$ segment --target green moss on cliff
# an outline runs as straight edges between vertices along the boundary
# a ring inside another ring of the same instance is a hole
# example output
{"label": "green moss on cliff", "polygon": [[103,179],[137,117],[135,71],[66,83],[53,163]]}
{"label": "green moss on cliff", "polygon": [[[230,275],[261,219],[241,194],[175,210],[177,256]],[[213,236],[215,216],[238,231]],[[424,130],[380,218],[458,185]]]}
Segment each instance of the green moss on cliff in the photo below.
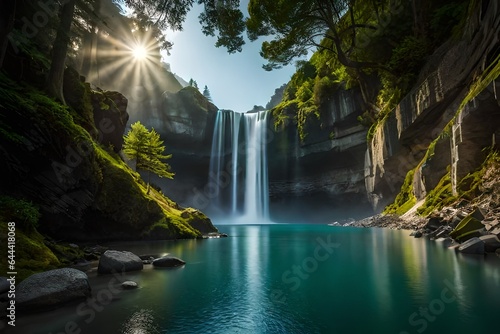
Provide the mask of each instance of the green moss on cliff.
{"label": "green moss on cliff", "polygon": [[[199,232],[190,227],[186,219],[180,217],[181,211],[176,204],[154,189],[151,189],[148,195],[146,185],[141,179],[139,174],[131,170],[121,159],[117,154],[107,151],[96,145],[96,150],[102,175],[102,184],[96,202],[96,207],[107,217],[114,221],[119,222],[145,236],[158,239],[167,238],[191,238],[201,236]],[[156,236],[155,231],[159,231],[158,226],[169,233],[159,232]]]}
{"label": "green moss on cliff", "polygon": [[[16,222],[16,252],[18,277],[23,278],[35,272],[51,269],[72,264],[84,254],[78,248],[54,242],[39,233],[37,229],[51,235],[55,228],[59,239],[66,239],[66,235],[73,237],[89,232],[96,236],[102,231],[111,232],[100,236],[104,238],[116,238],[120,236],[129,239],[145,237],[157,239],[166,238],[198,238],[202,234],[189,223],[197,215],[182,216],[183,209],[157,191],[146,194],[146,187],[139,174],[131,170],[118,154],[99,145],[88,132],[96,129],[91,123],[93,116],[89,111],[89,87],[80,81],[79,76],[73,73],[75,93],[70,100],[73,105],[80,105],[80,109],[62,105],[26,83],[16,83],[0,72],[0,139],[2,143],[0,153],[4,161],[6,173],[1,175],[0,232],[3,239],[7,234],[7,221]],[[71,198],[60,192],[79,192],[86,202],[78,203],[79,197]],[[74,205],[76,209],[70,208],[70,215],[66,213],[67,205]],[[54,170],[54,163],[60,164],[59,170]],[[2,256],[2,267],[7,263]],[[33,187],[47,187],[47,189],[38,189]]]}
{"label": "green moss on cliff", "polygon": [[[61,263],[51,250],[44,244],[44,237],[36,231],[29,233],[27,233],[17,228],[16,233],[16,270],[18,274],[18,279],[21,280],[37,272],[53,269],[60,267]],[[2,235],[6,235],[4,226],[7,224],[2,224]]]}
{"label": "green moss on cliff", "polygon": [[416,198],[413,191],[413,182],[415,171],[415,169],[413,169],[408,172],[406,176],[403,184],[399,193],[395,199],[394,203],[387,206],[384,211],[384,214],[394,214],[401,215],[406,212],[416,204]]}
{"label": "green moss on cliff", "polygon": [[72,68],[67,68],[64,74],[64,95],[66,103],[71,107],[70,110],[75,122],[84,128],[90,133],[94,135],[98,132],[94,123],[94,119],[93,110],[91,102],[91,92],[90,84],[85,82],[76,70]]}
{"label": "green moss on cliff", "polygon": [[455,201],[457,197],[453,196],[450,172],[447,172],[442,178],[436,187],[428,193],[425,199],[424,204],[417,209],[417,213],[423,216],[427,216],[436,210],[439,210]]}

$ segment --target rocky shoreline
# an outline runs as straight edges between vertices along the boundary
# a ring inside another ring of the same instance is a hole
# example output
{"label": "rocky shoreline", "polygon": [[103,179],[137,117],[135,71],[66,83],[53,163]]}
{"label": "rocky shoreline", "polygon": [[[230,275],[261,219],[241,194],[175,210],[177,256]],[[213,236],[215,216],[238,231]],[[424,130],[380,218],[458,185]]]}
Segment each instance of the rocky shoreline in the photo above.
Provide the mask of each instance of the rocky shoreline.
{"label": "rocky shoreline", "polygon": [[[16,286],[15,311],[14,315],[7,314],[9,299],[7,295],[9,288],[9,283],[6,277],[0,277],[0,304],[2,311],[0,315],[0,329],[5,328],[7,322],[21,318],[28,315],[50,311],[80,303],[84,303],[89,300],[99,300],[105,298],[98,292],[94,292],[95,288],[89,278],[92,272],[96,272],[100,276],[110,276],[112,280],[108,285],[109,289],[116,292],[140,288],[138,283],[129,279],[125,273],[141,271],[149,266],[156,269],[175,268],[184,266],[186,262],[176,257],[169,255],[145,255],[139,256],[128,251],[106,250],[100,257],[98,261],[87,262],[88,266],[78,265],[79,269],[71,268],[63,268],[46,271],[31,275]],[[110,301],[102,300],[103,304]],[[101,251],[103,247],[96,247]]]}
{"label": "rocky shoreline", "polygon": [[[99,275],[110,275],[115,277],[113,289],[129,290],[140,288],[139,284],[126,278],[123,274],[128,272],[141,271],[149,266],[156,269],[183,267],[187,263],[181,259],[169,254],[155,254],[137,255],[131,252],[114,250],[100,245],[81,246],[82,257],[78,259],[72,264],[64,268],[54,269],[34,274],[30,276],[16,285],[16,311],[20,316],[29,314],[49,311],[85,300],[92,297],[92,285],[89,280],[89,274],[95,272]],[[10,287],[7,277],[0,277],[0,329],[5,327],[3,321],[10,321],[6,312],[9,301],[8,295]],[[225,233],[212,232],[199,239],[218,238],[228,237]],[[71,248],[80,248],[77,244],[71,244]]]}
{"label": "rocky shoreline", "polygon": [[466,204],[459,208],[451,207],[446,207],[426,218],[419,216],[412,210],[401,216],[380,214],[360,220],[355,220],[336,222],[328,225],[336,226],[367,227],[387,228],[401,230],[408,230],[412,231],[410,235],[416,238],[426,237],[432,240],[443,241],[448,247],[456,250],[462,253],[475,254],[496,253],[500,258],[500,219],[500,209]]}
{"label": "rocky shoreline", "polygon": [[[125,251],[112,250],[101,245],[83,247],[84,259],[69,268],[56,269],[32,275],[16,286],[17,294],[18,310],[22,313],[43,312],[91,297],[92,290],[87,273],[95,269],[99,275],[109,275],[142,270],[147,266],[151,266],[155,268],[172,268],[181,267],[186,264],[183,260],[169,255],[138,255]],[[327,225],[334,226],[369,228],[385,228],[412,231],[410,235],[419,238],[423,237],[442,242],[447,247],[461,253],[483,255],[489,253],[496,253],[500,258],[500,223],[499,219],[500,209],[489,209],[483,206],[464,205],[460,207],[446,207],[426,218],[419,216],[412,209],[406,214],[401,216],[380,214],[359,220],[352,220],[335,222]],[[118,289],[128,290],[138,288],[138,283],[125,279],[116,282]],[[5,304],[8,285],[5,277],[0,279],[0,303]],[[225,233],[210,233],[203,238],[218,238],[227,237]],[[7,319],[7,314],[1,314],[1,319]]]}

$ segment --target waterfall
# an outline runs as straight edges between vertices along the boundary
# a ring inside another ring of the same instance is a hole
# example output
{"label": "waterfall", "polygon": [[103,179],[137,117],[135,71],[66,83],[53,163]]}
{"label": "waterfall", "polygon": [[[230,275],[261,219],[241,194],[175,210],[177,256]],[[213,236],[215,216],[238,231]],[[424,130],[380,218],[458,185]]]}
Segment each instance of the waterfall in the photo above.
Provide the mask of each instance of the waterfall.
{"label": "waterfall", "polygon": [[211,206],[213,214],[234,220],[239,220],[252,223],[269,221],[269,196],[267,162],[267,112],[242,114],[224,110],[219,110],[216,117],[212,143],[209,177],[212,191]]}
{"label": "waterfall", "polygon": [[224,111],[218,111],[216,117],[215,126],[212,141],[211,157],[210,159],[209,176],[210,184],[213,189],[210,194],[212,198],[211,203],[217,207],[221,206],[223,190],[227,182],[228,182],[227,177],[224,173],[225,159],[227,154],[226,149],[226,140],[228,137],[226,133],[226,129],[229,123],[230,114]]}
{"label": "waterfall", "polygon": [[246,160],[245,193],[244,212],[245,216],[251,220],[257,220],[261,219],[268,220],[269,216],[268,212],[269,194],[268,187],[266,137],[267,118],[265,112],[259,112],[261,113],[245,114],[246,144]]}
{"label": "waterfall", "polygon": [[239,132],[242,115],[241,113],[234,113],[233,111],[232,116],[233,116],[232,123],[232,136],[231,140],[232,144],[232,166],[231,170],[232,180],[232,192],[231,196],[232,210],[232,214],[235,215],[237,214],[238,206],[238,170],[239,138]]}

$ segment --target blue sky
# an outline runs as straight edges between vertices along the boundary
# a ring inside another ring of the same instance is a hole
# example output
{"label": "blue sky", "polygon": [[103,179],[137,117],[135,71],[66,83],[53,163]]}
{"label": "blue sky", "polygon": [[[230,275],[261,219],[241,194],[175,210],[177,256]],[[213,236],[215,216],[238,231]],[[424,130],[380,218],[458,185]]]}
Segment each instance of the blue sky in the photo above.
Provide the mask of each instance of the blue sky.
{"label": "blue sky", "polygon": [[261,67],[267,61],[259,56],[261,44],[259,41],[245,43],[242,53],[228,54],[225,48],[218,48],[214,46],[216,39],[202,34],[198,18],[201,8],[196,5],[188,15],[183,31],[168,34],[167,38],[174,43],[170,56],[164,55],[164,61],[170,64],[172,72],[188,81],[192,78],[196,80],[201,92],[206,84],[209,88],[214,104],[221,109],[228,109],[240,112],[244,112],[252,109],[255,104],[265,106],[273,94],[275,89],[288,82],[295,71],[295,65],[290,65],[281,69],[268,72]]}

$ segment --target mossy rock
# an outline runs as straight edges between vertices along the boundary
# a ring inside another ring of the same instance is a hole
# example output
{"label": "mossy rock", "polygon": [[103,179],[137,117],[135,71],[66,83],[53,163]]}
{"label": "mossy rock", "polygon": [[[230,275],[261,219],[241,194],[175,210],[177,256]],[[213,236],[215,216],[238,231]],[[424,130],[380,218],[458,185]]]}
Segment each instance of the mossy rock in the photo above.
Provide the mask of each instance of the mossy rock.
{"label": "mossy rock", "polygon": [[484,225],[478,219],[474,217],[476,213],[475,211],[467,216],[461,221],[459,223],[455,228],[455,229],[450,232],[450,237],[460,242],[463,242],[473,237],[476,237],[480,235],[480,230],[484,229]]}
{"label": "mossy rock", "polygon": [[[36,231],[29,232],[25,232],[19,228],[16,228],[16,263],[15,267],[18,281],[21,281],[31,275],[38,272],[58,268],[62,265],[57,257],[44,243],[45,239],[41,234]],[[7,223],[2,221],[0,224],[1,245],[7,245]],[[4,252],[8,249],[5,247],[2,258],[0,262],[2,268],[7,268],[7,257]]]}
{"label": "mossy rock", "polygon": [[91,91],[90,84],[86,83],[84,77],[80,76],[76,70],[68,66],[64,73],[64,97],[67,104],[72,108],[72,115],[76,123],[83,127],[85,129],[93,136],[97,135],[97,130],[94,123],[93,110],[90,97]]}
{"label": "mossy rock", "polygon": [[180,219],[175,219],[171,217],[165,217],[153,225],[147,230],[143,232],[142,237],[148,240],[156,240],[179,239],[183,239],[190,238],[201,237],[200,232],[194,229]]}
{"label": "mossy rock", "polygon": [[181,214],[182,218],[186,219],[187,223],[193,228],[199,231],[203,234],[207,234],[211,232],[218,232],[218,229],[214,226],[209,218],[205,214],[198,210],[191,208],[186,208]]}
{"label": "mossy rock", "polygon": [[453,195],[452,190],[451,177],[449,172],[444,175],[436,187],[427,194],[425,201],[423,205],[417,209],[417,213],[424,217],[427,216],[433,212],[453,203],[457,198]]}
{"label": "mossy rock", "polygon": [[413,192],[413,181],[416,169],[411,169],[407,174],[404,181],[400,191],[396,197],[393,203],[387,206],[384,210],[383,214],[394,214],[401,215],[405,213],[409,210],[415,205],[417,201],[415,196]]}

